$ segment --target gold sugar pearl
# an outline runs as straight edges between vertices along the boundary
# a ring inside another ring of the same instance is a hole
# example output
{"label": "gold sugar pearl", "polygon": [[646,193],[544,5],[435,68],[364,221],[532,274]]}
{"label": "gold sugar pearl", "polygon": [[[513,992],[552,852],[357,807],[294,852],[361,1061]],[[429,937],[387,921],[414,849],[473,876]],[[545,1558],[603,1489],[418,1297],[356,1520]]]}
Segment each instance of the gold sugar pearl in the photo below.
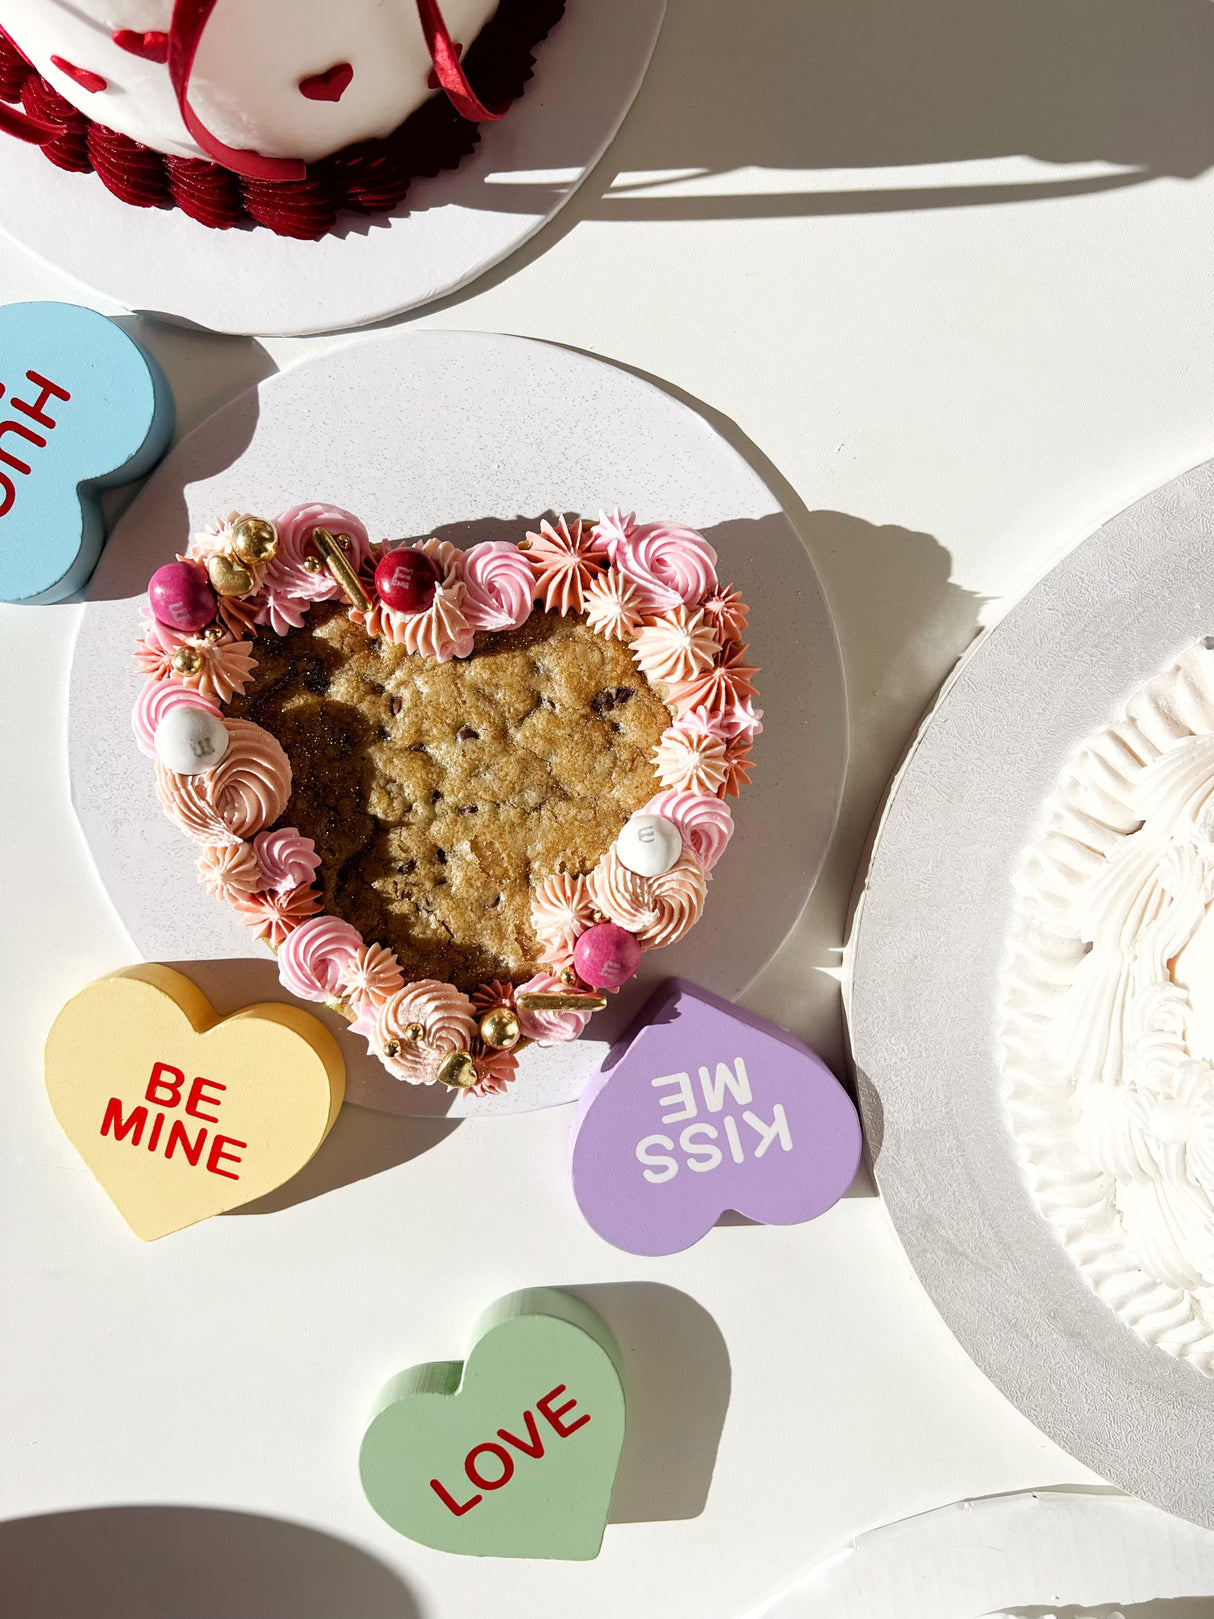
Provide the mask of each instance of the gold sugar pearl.
{"label": "gold sugar pearl", "polygon": [[531,549],[531,541],[527,538],[523,538],[517,542],[517,549],[521,551],[526,551]]}
{"label": "gold sugar pearl", "polygon": [[227,554],[215,554],[207,560],[207,571],[211,584],[218,594],[225,597],[242,596],[251,592],[255,585],[250,571],[240,562]]}
{"label": "gold sugar pearl", "polygon": [[596,909],[592,911],[592,919],[594,923],[601,924],[607,921],[607,917],[599,910]]}
{"label": "gold sugar pearl", "polygon": [[171,665],[176,672],[184,676],[190,676],[198,674],[201,670],[203,665],[203,655],[196,646],[185,644],[175,650],[171,659]]}
{"label": "gold sugar pearl", "polygon": [[350,547],[351,541],[349,536],[345,534],[339,534],[335,536],[338,546],[344,551],[348,551]]}
{"label": "gold sugar pearl", "polygon": [[250,566],[263,566],[272,561],[277,554],[279,546],[279,537],[274,524],[265,519],[254,517],[244,517],[233,528],[233,552],[240,561]]}
{"label": "gold sugar pearl", "polygon": [[480,1037],[486,1045],[496,1050],[509,1050],[517,1044],[521,1036],[520,1022],[514,1011],[506,1005],[489,1009],[481,1018],[479,1025]]}
{"label": "gold sugar pearl", "polygon": [[203,640],[210,644],[214,644],[224,640],[227,633],[226,629],[221,623],[211,623],[203,632]]}
{"label": "gold sugar pearl", "polygon": [[390,1039],[383,1044],[383,1054],[390,1060],[394,1060],[399,1057],[401,1050],[401,1046],[399,1042],[394,1039]]}
{"label": "gold sugar pearl", "polygon": [[406,1026],[403,1032],[404,1038],[408,1043],[417,1044],[424,1038],[425,1031],[424,1025],[418,1022],[412,1022]]}
{"label": "gold sugar pearl", "polygon": [[312,574],[317,574],[324,571],[324,563],[320,556],[314,553],[310,553],[304,559],[303,565],[306,571]]}
{"label": "gold sugar pearl", "polygon": [[476,1083],[476,1069],[471,1055],[466,1051],[455,1051],[448,1054],[442,1061],[439,1067],[437,1077],[440,1082],[449,1088],[456,1089],[467,1089]]}
{"label": "gold sugar pearl", "polygon": [[572,967],[566,967],[559,975],[561,982],[567,985],[572,985],[578,982],[577,975]]}

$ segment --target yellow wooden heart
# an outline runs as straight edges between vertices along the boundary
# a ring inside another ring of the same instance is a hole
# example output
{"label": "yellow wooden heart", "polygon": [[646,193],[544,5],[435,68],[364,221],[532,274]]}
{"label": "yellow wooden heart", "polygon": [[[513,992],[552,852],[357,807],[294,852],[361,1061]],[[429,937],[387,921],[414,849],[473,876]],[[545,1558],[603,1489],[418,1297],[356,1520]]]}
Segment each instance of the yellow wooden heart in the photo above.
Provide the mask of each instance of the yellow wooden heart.
{"label": "yellow wooden heart", "polygon": [[45,1081],[51,1105],[63,1129],[137,1236],[149,1241],[250,1201],[278,1187],[300,1170],[317,1151],[336,1119],[345,1091],[344,1063],[335,1040],[315,1017],[292,1006],[264,1002],[222,1020],[190,979],[163,965],[149,963],[97,981],[70,1000],[56,1017],[45,1046]]}

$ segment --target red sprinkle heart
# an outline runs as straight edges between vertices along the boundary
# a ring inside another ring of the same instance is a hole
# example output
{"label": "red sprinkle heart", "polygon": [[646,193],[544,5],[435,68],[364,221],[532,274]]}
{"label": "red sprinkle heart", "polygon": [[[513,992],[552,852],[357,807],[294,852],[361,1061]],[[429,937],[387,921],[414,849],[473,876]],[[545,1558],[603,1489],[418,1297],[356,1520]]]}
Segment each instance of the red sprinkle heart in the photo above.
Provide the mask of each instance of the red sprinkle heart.
{"label": "red sprinkle heart", "polygon": [[113,42],[121,49],[131,54],[153,62],[164,64],[168,60],[169,37],[166,32],[152,30],[143,33],[129,29],[117,29],[112,34]]}
{"label": "red sprinkle heart", "polygon": [[70,78],[84,90],[94,93],[106,90],[109,83],[103,76],[85,68],[79,67],[58,56],[51,56],[50,61],[53,66]]}
{"label": "red sprinkle heart", "polygon": [[320,73],[303,78],[299,82],[298,87],[302,95],[311,100],[339,102],[352,80],[355,71],[349,62],[341,62]]}

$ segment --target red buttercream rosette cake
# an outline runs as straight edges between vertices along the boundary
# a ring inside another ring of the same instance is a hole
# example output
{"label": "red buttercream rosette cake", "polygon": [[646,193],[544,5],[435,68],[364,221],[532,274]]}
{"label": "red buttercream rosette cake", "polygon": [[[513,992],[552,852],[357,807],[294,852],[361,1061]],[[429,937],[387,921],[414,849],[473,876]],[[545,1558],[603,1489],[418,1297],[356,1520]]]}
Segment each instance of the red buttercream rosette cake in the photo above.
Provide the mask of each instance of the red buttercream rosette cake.
{"label": "red buttercream rosette cake", "polygon": [[701,918],[710,876],[733,834],[729,803],[749,781],[751,742],[762,725],[744,639],[748,611],[737,590],[719,583],[714,548],[695,530],[621,514],[543,522],[518,543],[373,542],[353,513],[317,504],[294,507],[271,521],[236,514],[200,535],[151,579],[136,663],[146,678],[132,714],[137,745],[153,760],[162,807],[198,847],[198,876],[277,956],[282,984],[295,995],[340,1009],[391,1074],[406,1082],[496,1092],[515,1079],[524,1047],[572,1041],[651,950],[675,943]]}

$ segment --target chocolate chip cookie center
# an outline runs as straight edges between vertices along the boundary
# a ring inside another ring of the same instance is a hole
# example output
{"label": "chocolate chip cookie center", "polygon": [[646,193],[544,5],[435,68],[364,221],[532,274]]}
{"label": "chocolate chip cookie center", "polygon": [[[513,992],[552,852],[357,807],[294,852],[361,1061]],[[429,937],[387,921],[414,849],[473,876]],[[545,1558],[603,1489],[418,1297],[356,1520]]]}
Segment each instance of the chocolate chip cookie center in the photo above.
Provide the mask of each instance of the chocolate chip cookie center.
{"label": "chocolate chip cookie center", "polygon": [[622,644],[599,637],[581,619],[537,611],[518,630],[478,635],[472,657],[441,664],[372,639],[338,607],[316,607],[301,628],[280,638],[264,630],[254,644],[258,666],[244,695],[228,704],[229,715],[254,721],[277,737],[293,766],[292,795],[281,821],[312,838],[322,858],[323,907],[396,952],[407,979],[434,977],[468,991],[492,977],[519,980],[535,970],[540,950],[530,922],[532,884],[556,872],[587,873],[630,818],[659,788],[651,757],[671,715]]}

